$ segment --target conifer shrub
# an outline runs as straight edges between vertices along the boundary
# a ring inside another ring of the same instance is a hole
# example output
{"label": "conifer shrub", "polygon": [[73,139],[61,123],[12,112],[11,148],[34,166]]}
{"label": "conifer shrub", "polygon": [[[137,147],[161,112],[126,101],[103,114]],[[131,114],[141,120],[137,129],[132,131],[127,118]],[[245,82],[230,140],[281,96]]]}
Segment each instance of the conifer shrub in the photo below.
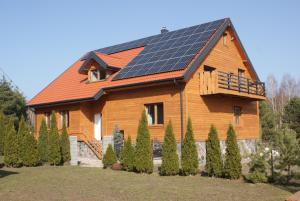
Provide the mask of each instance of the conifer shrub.
{"label": "conifer shrub", "polygon": [[43,119],[41,123],[40,130],[39,130],[38,147],[39,157],[41,162],[44,163],[48,161],[48,132],[45,120]]}
{"label": "conifer shrub", "polygon": [[6,166],[11,167],[19,167],[22,165],[21,160],[19,145],[19,141],[14,125],[14,121],[10,119],[9,124],[6,130],[7,132],[5,136],[4,149],[4,162]]}
{"label": "conifer shrub", "polygon": [[179,161],[177,151],[177,146],[176,141],[173,130],[172,123],[170,120],[165,131],[164,144],[163,142],[162,151],[162,164],[160,170],[160,174],[163,175],[167,176],[172,175],[177,175],[179,172]]}
{"label": "conifer shrub", "polygon": [[134,157],[135,151],[131,141],[131,137],[129,136],[127,140],[125,140],[124,146],[121,153],[121,162],[123,170],[130,171],[134,171]]}
{"label": "conifer shrub", "polygon": [[135,152],[135,162],[134,164],[136,172],[143,173],[147,173],[149,174],[153,172],[153,155],[151,142],[150,138],[150,134],[148,128],[148,124],[146,115],[145,111],[143,111],[139,123],[138,127],[136,143]]}
{"label": "conifer shrub", "polygon": [[23,116],[22,116],[19,122],[17,135],[19,144],[18,143],[18,147],[20,155],[20,160],[22,164],[23,162],[23,160],[25,156],[27,149],[26,140],[25,138],[28,132],[29,132],[28,128],[29,129]]}
{"label": "conifer shrub", "polygon": [[61,160],[60,143],[60,138],[58,132],[56,119],[55,114],[56,113],[52,112],[51,119],[51,126],[49,135],[48,148],[48,161],[50,164],[51,165],[59,165],[61,164]]}
{"label": "conifer shrub", "polygon": [[109,144],[106,151],[102,161],[103,163],[103,167],[105,168],[110,167],[117,162],[117,158],[115,153],[113,149],[111,144]]}
{"label": "conifer shrub", "polygon": [[182,174],[185,175],[193,175],[197,174],[198,170],[198,155],[196,146],[193,133],[192,124],[191,120],[189,117],[188,120],[186,132],[182,148],[182,162],[181,160],[182,166]]}
{"label": "conifer shrub", "polygon": [[240,151],[237,142],[235,133],[234,129],[232,125],[229,125],[229,127],[227,133],[226,146],[226,150],[224,166],[224,174],[225,178],[232,179],[239,179],[241,175],[241,171],[242,169]]}
{"label": "conifer shrub", "polygon": [[71,160],[70,151],[70,144],[69,137],[66,126],[67,125],[63,124],[62,132],[60,136],[61,155],[62,163],[65,163],[70,161]]}
{"label": "conifer shrub", "polygon": [[22,156],[22,161],[23,165],[28,167],[37,166],[39,163],[39,155],[37,145],[37,141],[34,136],[32,131],[30,131],[25,133],[24,132],[23,140],[24,152]]}
{"label": "conifer shrub", "polygon": [[206,163],[205,167],[206,171],[209,176],[220,177],[222,176],[222,168],[223,164],[222,163],[221,152],[220,143],[217,132],[216,128],[212,125],[209,132],[207,141],[206,142]]}
{"label": "conifer shrub", "polygon": [[0,155],[1,157],[4,153],[4,149],[5,135],[6,132],[5,119],[3,112],[0,111]]}

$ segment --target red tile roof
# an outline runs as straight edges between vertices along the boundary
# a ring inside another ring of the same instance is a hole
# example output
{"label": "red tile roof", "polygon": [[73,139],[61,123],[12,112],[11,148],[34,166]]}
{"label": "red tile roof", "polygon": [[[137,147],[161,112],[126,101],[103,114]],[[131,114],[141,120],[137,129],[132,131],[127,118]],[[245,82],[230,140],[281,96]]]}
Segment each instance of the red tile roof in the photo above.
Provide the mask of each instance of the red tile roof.
{"label": "red tile roof", "polygon": [[[97,93],[102,89],[113,87],[115,87],[144,82],[148,82],[169,78],[173,78],[182,76],[183,71],[178,71],[158,74],[121,80],[111,81],[114,75],[103,81],[99,81],[90,83],[86,75],[78,73],[79,69],[84,62],[83,60],[79,60],[70,67],[33,98],[29,101],[27,105],[31,106],[47,104],[85,99],[90,99],[94,98]],[[136,56],[144,48],[137,48],[109,55],[104,54],[100,53],[96,53],[101,59],[109,65],[122,68]]]}

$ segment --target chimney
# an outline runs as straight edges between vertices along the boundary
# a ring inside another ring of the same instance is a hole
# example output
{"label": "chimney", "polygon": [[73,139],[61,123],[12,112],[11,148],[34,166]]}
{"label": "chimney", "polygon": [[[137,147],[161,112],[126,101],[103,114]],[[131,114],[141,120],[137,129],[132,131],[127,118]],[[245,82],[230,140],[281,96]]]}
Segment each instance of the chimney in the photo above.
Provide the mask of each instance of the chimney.
{"label": "chimney", "polygon": [[161,28],[161,34],[168,33],[169,31],[165,26]]}

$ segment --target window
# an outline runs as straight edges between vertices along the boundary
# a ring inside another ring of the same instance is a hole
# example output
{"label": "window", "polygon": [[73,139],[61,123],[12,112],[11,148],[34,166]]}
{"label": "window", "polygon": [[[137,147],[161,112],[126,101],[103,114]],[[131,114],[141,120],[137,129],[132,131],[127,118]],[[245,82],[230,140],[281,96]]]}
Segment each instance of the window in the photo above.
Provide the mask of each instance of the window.
{"label": "window", "polygon": [[65,111],[67,110],[63,111],[60,111],[61,126],[62,129],[63,125],[64,123],[68,129],[69,125],[69,111]]}
{"label": "window", "polygon": [[234,106],[234,123],[237,125],[241,124],[240,123],[241,112],[242,108],[238,106]]}
{"label": "window", "polygon": [[103,70],[99,70],[95,68],[92,68],[89,73],[89,80],[92,82],[100,80],[102,80],[106,79],[106,72]]}
{"label": "window", "polygon": [[145,105],[146,112],[148,121],[148,125],[151,125],[164,124],[164,118],[163,107],[163,103],[157,103],[155,104],[149,104]]}
{"label": "window", "polygon": [[246,70],[240,69],[238,69],[238,77],[244,77],[245,71]]}
{"label": "window", "polygon": [[204,67],[204,71],[207,72],[213,72],[216,68],[208,66],[205,65]]}
{"label": "window", "polygon": [[225,45],[226,47],[227,43],[227,33],[224,33],[222,39],[223,37],[223,45]]}
{"label": "window", "polygon": [[44,116],[45,114],[45,121],[47,128],[50,128],[51,124],[51,113],[49,112],[45,112]]}

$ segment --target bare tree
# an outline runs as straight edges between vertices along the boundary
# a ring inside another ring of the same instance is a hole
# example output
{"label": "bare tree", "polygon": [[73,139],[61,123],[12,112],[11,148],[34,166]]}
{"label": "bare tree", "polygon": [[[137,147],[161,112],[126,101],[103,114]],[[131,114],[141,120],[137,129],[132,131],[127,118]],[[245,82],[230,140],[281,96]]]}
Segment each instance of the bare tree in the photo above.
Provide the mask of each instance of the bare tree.
{"label": "bare tree", "polygon": [[278,86],[276,78],[275,79],[274,75],[269,75],[267,78],[266,88],[267,90],[268,98],[269,98],[271,103],[272,109],[274,112],[277,111],[276,104],[277,106],[276,101],[277,94],[278,88]]}

